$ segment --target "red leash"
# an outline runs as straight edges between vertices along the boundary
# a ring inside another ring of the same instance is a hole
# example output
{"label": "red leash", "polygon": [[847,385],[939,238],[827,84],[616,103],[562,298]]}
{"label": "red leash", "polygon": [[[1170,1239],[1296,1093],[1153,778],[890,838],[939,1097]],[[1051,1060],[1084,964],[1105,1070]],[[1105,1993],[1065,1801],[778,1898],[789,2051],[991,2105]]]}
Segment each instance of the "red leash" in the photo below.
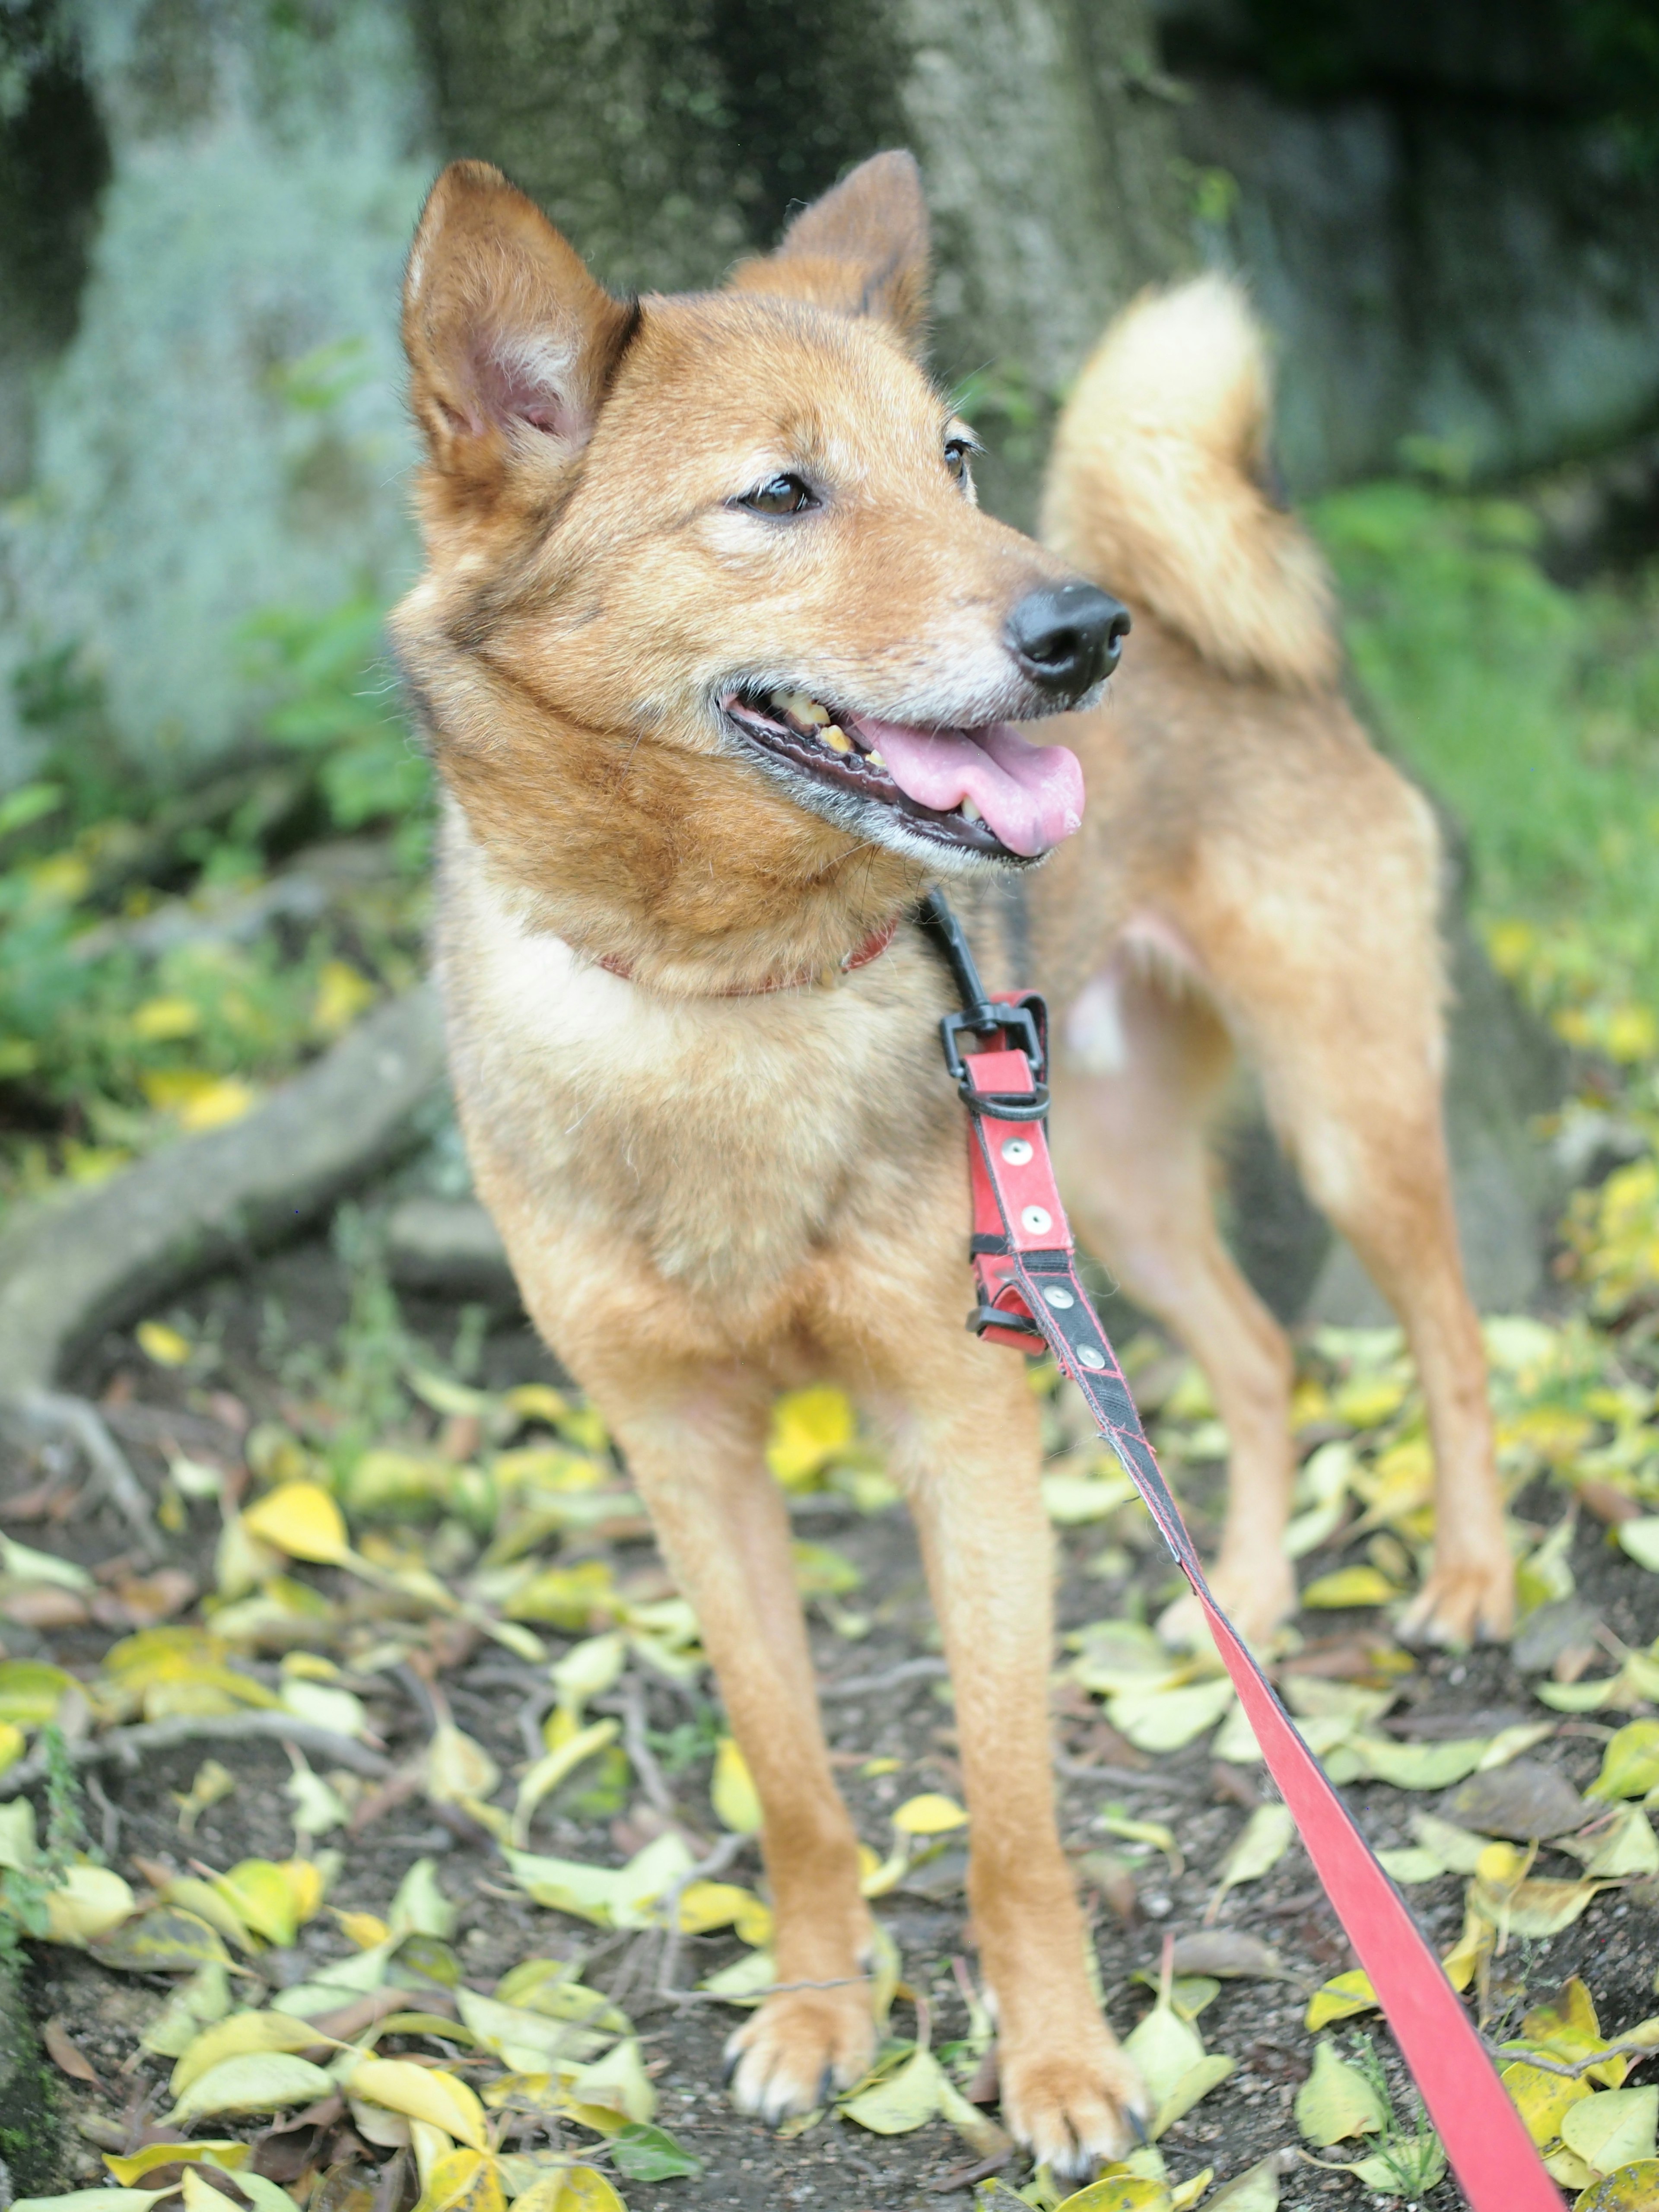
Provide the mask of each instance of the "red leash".
{"label": "red leash", "polygon": [[941,1023],[946,1060],[969,1113],[973,1231],[970,1250],[981,1302],[968,1324],[989,1340],[1030,1352],[1046,1340],[1063,1372],[1081,1388],[1101,1433],[1129,1476],[1204,1610],[1217,1647],[1314,1866],[1378,1998],[1473,2212],[1561,2212],[1562,2201],[1444,1972],[1261,1669],[1211,1595],[1198,1555],[1159,1469],[1119,1365],[1081,1282],[1046,1142],[1046,1009],[1036,994],[987,999],[967,945],[942,895],[934,891],[920,911],[921,926],[950,964],[964,1006]]}

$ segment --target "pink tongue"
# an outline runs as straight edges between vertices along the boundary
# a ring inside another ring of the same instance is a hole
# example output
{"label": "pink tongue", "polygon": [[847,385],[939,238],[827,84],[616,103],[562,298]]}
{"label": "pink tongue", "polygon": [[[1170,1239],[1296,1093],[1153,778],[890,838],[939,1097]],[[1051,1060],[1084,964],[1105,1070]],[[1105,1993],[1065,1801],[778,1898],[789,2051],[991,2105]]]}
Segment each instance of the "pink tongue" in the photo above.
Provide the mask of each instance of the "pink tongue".
{"label": "pink tongue", "polygon": [[974,731],[928,732],[862,717],[853,726],[866,747],[880,753],[893,780],[908,797],[931,809],[947,813],[970,799],[990,829],[1007,848],[1026,858],[1046,852],[1081,825],[1085,793],[1081,769],[1076,757],[1064,746],[1033,746],[1008,724],[988,725]]}

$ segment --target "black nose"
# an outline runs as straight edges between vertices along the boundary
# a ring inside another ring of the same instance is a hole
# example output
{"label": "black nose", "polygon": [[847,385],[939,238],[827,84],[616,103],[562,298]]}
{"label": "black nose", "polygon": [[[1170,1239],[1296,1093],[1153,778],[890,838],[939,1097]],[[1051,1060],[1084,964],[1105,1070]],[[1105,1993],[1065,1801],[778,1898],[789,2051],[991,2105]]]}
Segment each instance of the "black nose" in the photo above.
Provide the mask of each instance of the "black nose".
{"label": "black nose", "polygon": [[1132,621],[1128,611],[1120,602],[1091,584],[1074,582],[1040,586],[1016,604],[1005,626],[1007,641],[1027,675],[1045,691],[1070,700],[1080,697],[1115,669]]}

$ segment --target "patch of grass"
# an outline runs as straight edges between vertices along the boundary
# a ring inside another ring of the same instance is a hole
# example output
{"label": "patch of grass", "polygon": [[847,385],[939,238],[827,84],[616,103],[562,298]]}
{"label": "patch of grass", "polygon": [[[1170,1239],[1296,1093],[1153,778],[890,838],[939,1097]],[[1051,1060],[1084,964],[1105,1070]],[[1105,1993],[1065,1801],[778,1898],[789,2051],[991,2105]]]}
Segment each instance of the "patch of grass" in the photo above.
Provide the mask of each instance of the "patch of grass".
{"label": "patch of grass", "polygon": [[1310,516],[1340,582],[1353,662],[1384,741],[1452,806],[1468,834],[1476,873],[1477,906],[1496,959],[1571,1041],[1632,1066],[1659,1056],[1659,565],[1624,582],[1570,592],[1552,582],[1537,562],[1538,520],[1518,501],[1392,479],[1327,496]]}

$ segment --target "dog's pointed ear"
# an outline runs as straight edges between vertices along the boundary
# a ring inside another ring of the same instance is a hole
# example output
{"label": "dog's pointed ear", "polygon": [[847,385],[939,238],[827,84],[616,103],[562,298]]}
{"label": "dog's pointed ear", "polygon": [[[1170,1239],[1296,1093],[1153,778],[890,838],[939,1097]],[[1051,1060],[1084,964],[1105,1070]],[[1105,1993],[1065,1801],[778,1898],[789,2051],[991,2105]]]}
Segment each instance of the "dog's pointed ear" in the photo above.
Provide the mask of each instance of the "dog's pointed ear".
{"label": "dog's pointed ear", "polygon": [[929,275],[929,230],[921,173],[914,155],[900,149],[873,155],[793,219],[775,253],[740,264],[729,282],[733,289],[799,300],[851,314],[877,318],[892,325],[910,351],[919,356],[924,350]]}
{"label": "dog's pointed ear", "polygon": [[403,306],[403,337],[410,370],[410,403],[435,468],[483,490],[516,461],[543,474],[574,459],[591,434],[617,358],[636,325],[637,308],[611,298],[590,276],[576,252],[532,203],[489,164],[453,162],[441,174],[426,203],[408,263]]}

